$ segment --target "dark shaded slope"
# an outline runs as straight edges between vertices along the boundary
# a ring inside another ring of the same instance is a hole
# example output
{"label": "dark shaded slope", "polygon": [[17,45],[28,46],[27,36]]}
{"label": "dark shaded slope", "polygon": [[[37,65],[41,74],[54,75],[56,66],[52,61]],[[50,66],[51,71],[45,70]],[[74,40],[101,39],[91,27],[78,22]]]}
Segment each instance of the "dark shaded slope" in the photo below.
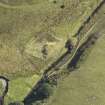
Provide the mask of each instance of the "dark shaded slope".
{"label": "dark shaded slope", "polygon": [[87,40],[87,41],[83,43],[77,51],[75,55],[68,65],[67,68],[67,69],[74,68],[75,68],[77,64],[80,59],[80,58],[87,48],[88,49],[90,47],[92,46],[90,45],[94,45],[99,36],[98,35],[100,34],[95,33],[91,35],[90,35]]}

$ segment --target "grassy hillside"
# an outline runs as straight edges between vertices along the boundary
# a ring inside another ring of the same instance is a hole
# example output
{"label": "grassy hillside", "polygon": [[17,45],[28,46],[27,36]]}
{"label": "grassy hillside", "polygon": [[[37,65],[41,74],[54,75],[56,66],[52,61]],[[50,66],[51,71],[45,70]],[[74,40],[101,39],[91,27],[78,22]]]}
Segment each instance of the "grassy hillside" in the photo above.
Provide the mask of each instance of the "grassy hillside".
{"label": "grassy hillside", "polygon": [[75,104],[82,105],[104,105],[105,101],[104,99],[105,97],[104,91],[105,91],[104,85],[105,75],[104,76],[105,72],[104,70],[105,60],[104,62],[105,56],[104,58],[105,54],[104,52],[105,48],[105,36],[103,35],[104,36],[100,38],[97,43],[92,50],[91,49],[87,58],[86,56],[82,63],[81,65],[80,63],[80,68],[70,74],[69,77],[65,78],[62,82],[61,80],[54,96],[53,97],[49,102],[47,105],[77,105]]}
{"label": "grassy hillside", "polygon": [[[77,31],[79,28],[91,13],[97,6],[101,0],[58,0],[55,2],[52,0],[0,0],[0,75],[4,75],[10,79],[10,85],[8,94],[6,98],[6,103],[8,103],[16,101],[22,101],[23,99],[26,95],[36,83],[43,72],[43,68],[47,66],[50,63],[55,60],[66,50],[64,47],[66,41],[69,37],[73,40],[74,44],[77,40],[76,38],[72,37]],[[47,49],[48,53],[46,59],[43,58],[42,49],[44,45],[47,45]]]}
{"label": "grassy hillside", "polygon": [[[1,44],[0,51],[1,49],[0,58],[0,72],[4,75],[9,74],[14,76],[18,74],[22,76],[31,75],[30,71],[35,73],[39,73],[40,70],[50,61],[52,62],[56,57],[63,53],[64,44],[68,37],[72,36],[77,31],[79,27],[91,12],[97,5],[101,0],[85,1],[84,0],[79,2],[70,0],[72,1],[67,0],[63,1],[57,1],[57,3],[53,3],[52,1],[48,0],[43,1],[39,0],[35,2],[37,2],[30,6],[30,5],[25,6],[16,5],[18,6],[13,5],[9,6],[9,0],[7,4],[1,2],[0,11],[0,40],[0,46]],[[44,45],[48,45],[48,54],[47,59],[44,59],[41,51]],[[64,5],[64,8],[61,8],[62,5]],[[22,72],[20,71],[24,72],[26,73],[20,73]]]}
{"label": "grassy hillside", "polygon": [[[99,19],[100,20],[95,22],[97,23],[95,26],[88,34],[90,34],[90,35],[94,33],[98,35],[100,37],[96,43],[96,44],[91,47],[87,48],[87,49],[83,55],[81,57],[79,62],[78,63],[77,67],[79,67],[79,68],[74,70],[74,72],[71,72],[69,76],[64,79],[60,81],[55,93],[51,98],[46,105],[77,105],[75,104],[82,105],[104,105],[105,103],[104,99],[105,97],[104,90],[105,90],[104,86],[105,74],[104,76],[105,72],[104,70],[105,64],[105,60],[104,62],[105,56],[105,52],[104,54],[105,48],[105,32],[103,27],[105,26],[105,22],[104,20],[105,16],[103,11],[101,11],[100,14],[101,14]],[[103,7],[103,10],[105,10],[105,4]]]}

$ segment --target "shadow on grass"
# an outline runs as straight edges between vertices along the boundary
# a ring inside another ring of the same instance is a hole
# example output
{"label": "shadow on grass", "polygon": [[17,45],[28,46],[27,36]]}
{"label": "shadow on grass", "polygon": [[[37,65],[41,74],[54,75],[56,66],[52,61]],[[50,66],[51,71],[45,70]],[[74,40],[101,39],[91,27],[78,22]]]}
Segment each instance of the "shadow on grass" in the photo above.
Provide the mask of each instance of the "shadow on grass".
{"label": "shadow on grass", "polygon": [[96,40],[98,39],[99,35],[99,34],[94,33],[89,36],[91,37],[88,37],[87,41],[82,44],[77,51],[75,55],[68,65],[67,68],[68,70],[72,71],[76,68],[79,61],[82,55],[84,54],[85,50],[86,50],[92,46],[90,45],[94,45]]}
{"label": "shadow on grass", "polygon": [[36,103],[43,103],[44,101],[45,100],[50,96],[52,95],[54,89],[54,85],[51,83],[49,83],[49,81],[41,79],[35,87],[36,88],[32,88],[34,89],[26,96],[28,97],[25,97],[24,102],[23,100],[24,105],[32,105],[34,103],[36,105],[38,104]]}

